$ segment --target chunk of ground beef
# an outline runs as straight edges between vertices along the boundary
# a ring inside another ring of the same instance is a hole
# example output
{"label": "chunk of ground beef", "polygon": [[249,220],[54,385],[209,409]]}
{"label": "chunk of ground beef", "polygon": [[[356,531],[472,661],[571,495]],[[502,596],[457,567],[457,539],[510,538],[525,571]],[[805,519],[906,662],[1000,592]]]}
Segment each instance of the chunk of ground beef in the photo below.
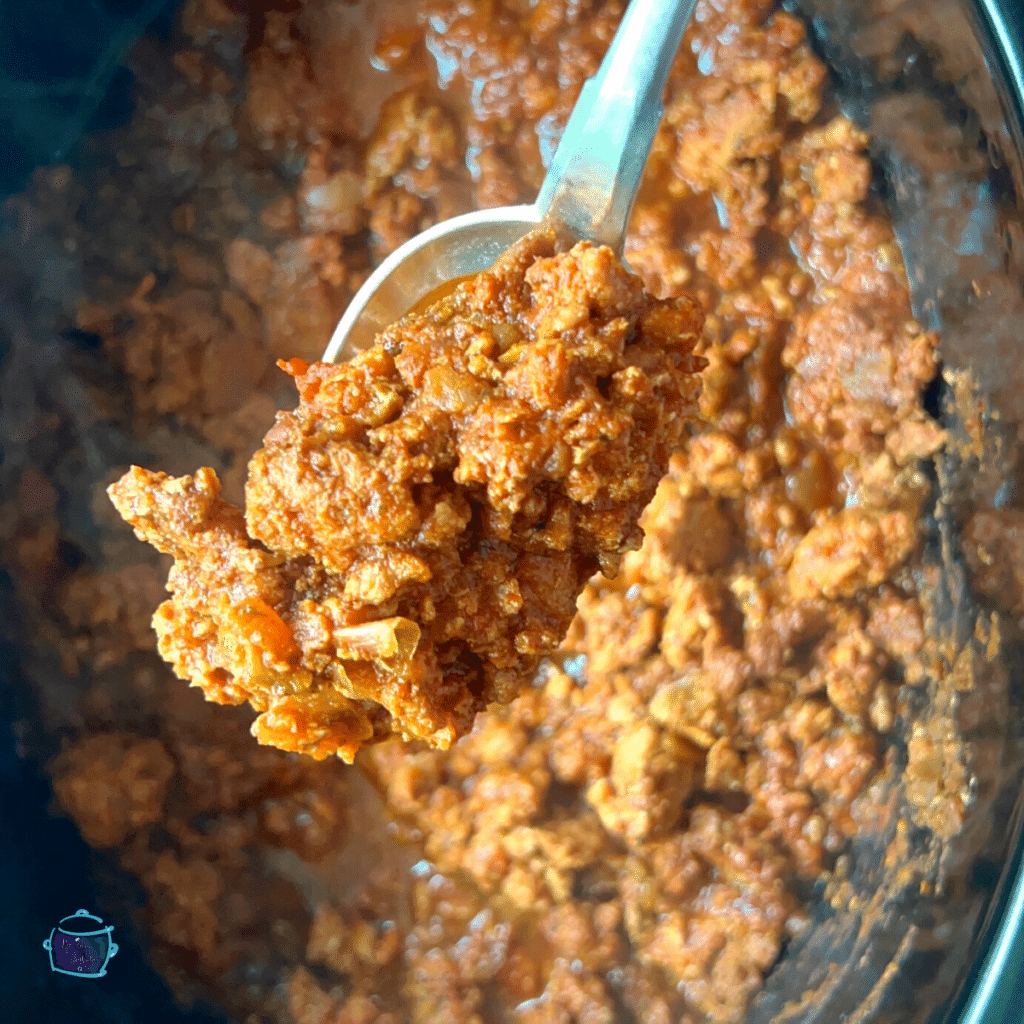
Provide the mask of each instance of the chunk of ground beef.
{"label": "chunk of ground beef", "polygon": [[696,409],[701,359],[693,355],[703,317],[691,299],[655,300],[608,249],[582,242],[570,247],[544,228],[511,248],[497,264],[421,314],[412,314],[381,334],[374,347],[343,365],[287,363],[301,397],[296,411],[281,413],[250,463],[245,512],[224,501],[213,469],[178,479],[136,467],[110,488],[111,500],[140,537],[176,559],[168,585],[173,595],[154,615],[160,651],[177,673],[223,704],[249,702],[260,714],[252,729],[261,743],[350,761],[361,744],[395,733],[447,749],[487,705],[511,701],[564,637],[586,582],[597,569],[614,576],[622,555],[642,543],[638,521]]}

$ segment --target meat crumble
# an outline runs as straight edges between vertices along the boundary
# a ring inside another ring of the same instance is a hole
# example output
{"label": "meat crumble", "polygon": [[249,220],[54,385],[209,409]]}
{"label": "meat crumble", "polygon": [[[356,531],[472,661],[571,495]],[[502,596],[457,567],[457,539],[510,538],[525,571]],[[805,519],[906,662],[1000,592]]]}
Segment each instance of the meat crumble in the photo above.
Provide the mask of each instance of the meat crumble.
{"label": "meat crumble", "polygon": [[[920,399],[936,370],[936,337],[915,321],[894,229],[869,201],[868,136],[825,101],[826,75],[798,19],[767,0],[702,0],[677,59],[624,254],[644,288],[598,248],[548,248],[462,288],[446,307],[453,320],[397,324],[370,353],[338,368],[313,363],[371,265],[429,223],[475,207],[532,200],[582,82],[595,71],[624,7],[615,0],[347,5],[318,0],[251,4],[188,0],[173,54],[138,56],[139,114],[91,179],[61,168],[42,173],[11,215],[84,261],[75,319],[120,381],[92,415],[131,437],[82,495],[102,544],[96,559],[63,565],[67,464],[25,467],[0,517],[1,549],[39,643],[71,680],[46,706],[69,741],[51,766],[61,806],[143,886],[154,959],[180,999],[211,999],[246,1024],[739,1024],[785,945],[808,928],[808,891],[827,883],[852,836],[870,830],[891,805],[892,740],[930,668],[920,532],[928,481],[920,465],[947,442]],[[952,836],[969,814],[971,763],[954,724],[908,730],[911,800]],[[1010,509],[968,526],[979,587],[1024,609],[1020,514]],[[161,470],[131,470],[112,494],[134,525],[179,561],[156,621],[162,652],[210,697],[239,705],[215,708],[166,670],[145,624],[167,566],[123,527],[104,492],[133,460]],[[271,424],[283,397],[275,359],[287,359],[300,405]],[[344,476],[387,500],[373,507],[332,490]],[[354,767],[256,744],[259,738],[319,756],[358,753]],[[400,687],[434,672],[452,689]],[[491,315],[507,287],[514,314]]]}
{"label": "meat crumble", "polygon": [[140,537],[176,559],[168,585],[174,596],[153,617],[161,652],[177,672],[219,703],[249,702],[259,713],[252,730],[260,742],[322,758],[336,754],[351,763],[360,745],[394,733],[444,749],[469,732],[478,711],[513,700],[564,638],[580,592],[597,569],[613,577],[625,552],[641,546],[638,520],[694,412],[703,360],[692,354],[704,320],[692,299],[654,300],[608,248],[582,242],[558,252],[554,230],[540,229],[512,247],[494,266],[437,303],[382,332],[372,349],[341,365],[286,362],[301,397],[297,411],[281,414],[249,464],[245,514],[220,498],[220,485],[212,468],[180,479],[135,468],[110,488],[111,499]]}

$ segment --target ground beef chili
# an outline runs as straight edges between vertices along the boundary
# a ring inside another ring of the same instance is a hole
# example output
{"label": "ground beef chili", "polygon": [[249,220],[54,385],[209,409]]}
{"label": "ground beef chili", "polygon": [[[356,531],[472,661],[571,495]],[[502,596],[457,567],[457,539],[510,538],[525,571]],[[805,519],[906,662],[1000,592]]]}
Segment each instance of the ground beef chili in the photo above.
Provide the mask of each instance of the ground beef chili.
{"label": "ground beef chili", "polygon": [[260,712],[252,731],[260,742],[322,758],[336,754],[351,763],[360,744],[394,734],[447,750],[488,706],[507,703],[529,685],[543,657],[557,650],[576,611],[576,600],[595,570],[614,577],[624,552],[640,548],[638,521],[695,411],[702,360],[691,355],[704,321],[692,300],[653,300],[609,248],[583,243],[559,246],[551,228],[535,230],[453,294],[383,331],[372,348],[343,364],[283,362],[299,389],[299,409],[281,414],[249,464],[245,512],[223,501],[213,469],[179,479],[135,467],[108,490],[115,505],[142,538],[176,559],[168,585],[174,595],[153,617],[161,655],[216,703],[249,703]]}
{"label": "ground beef chili", "polygon": [[[928,488],[918,463],[945,443],[919,399],[935,370],[935,339],[912,319],[902,261],[890,225],[870,207],[865,134],[822,104],[826,76],[797,19],[766,0],[702,0],[678,58],[624,255],[653,296],[694,295],[708,319],[693,352],[706,360],[698,409],[706,427],[681,441],[643,519],[644,546],[622,556],[617,577],[589,582],[563,648],[509,706],[477,715],[472,731],[445,751],[388,740],[361,751],[354,767],[262,747],[250,736],[251,710],[210,706],[158,660],[148,625],[168,566],[129,534],[103,492],[135,460],[177,477],[202,464],[217,470],[226,503],[241,505],[247,462],[288,397],[274,359],[317,359],[348,300],[377,260],[427,224],[474,206],[532,200],[582,81],[596,70],[623,6],[589,0],[335,4],[322,0],[261,5],[258,17],[222,0],[188,0],[170,55],[148,42],[132,57],[140,104],[131,128],[94,145],[93,170],[47,169],[6,211],[33,253],[60,253],[77,268],[66,302],[103,375],[76,384],[80,419],[62,426],[43,409],[31,429],[86,431],[95,423],[122,440],[106,460],[87,452],[83,466],[27,456],[0,518],[3,554],[32,634],[46,727],[68,739],[52,767],[58,799],[91,843],[106,847],[143,888],[154,959],[182,1000],[205,996],[246,1022],[425,1024],[739,1021],[786,941],[808,921],[800,893],[827,874],[850,836],[880,815],[887,743],[903,685],[921,681],[926,627],[917,585],[920,509]],[[1007,516],[971,524],[983,587],[1022,589],[997,561],[1017,540]],[[952,830],[964,814],[959,795],[936,783],[928,791]],[[321,371],[290,363],[298,385],[310,392]],[[90,526],[69,536],[69,506],[83,510]],[[936,762],[922,738],[913,763]]]}

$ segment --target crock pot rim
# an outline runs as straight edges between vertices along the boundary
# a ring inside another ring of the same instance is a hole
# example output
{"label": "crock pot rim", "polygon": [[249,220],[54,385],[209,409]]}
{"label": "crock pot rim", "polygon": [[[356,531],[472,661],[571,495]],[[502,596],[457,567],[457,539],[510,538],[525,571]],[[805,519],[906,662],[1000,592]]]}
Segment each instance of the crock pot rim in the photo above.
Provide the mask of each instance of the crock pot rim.
{"label": "crock pot rim", "polygon": [[[994,1024],[1020,1020],[1019,1008],[1013,1017],[1014,997],[1024,980],[1024,833],[1016,821],[1017,845],[1005,877],[1008,881],[1006,904],[956,1020],[958,1024]],[[1001,92],[1009,129],[1024,169],[1024,21],[1020,12],[1011,17],[1007,8],[1014,0],[974,0],[976,22],[991,61],[996,65],[991,71],[1003,79]]]}

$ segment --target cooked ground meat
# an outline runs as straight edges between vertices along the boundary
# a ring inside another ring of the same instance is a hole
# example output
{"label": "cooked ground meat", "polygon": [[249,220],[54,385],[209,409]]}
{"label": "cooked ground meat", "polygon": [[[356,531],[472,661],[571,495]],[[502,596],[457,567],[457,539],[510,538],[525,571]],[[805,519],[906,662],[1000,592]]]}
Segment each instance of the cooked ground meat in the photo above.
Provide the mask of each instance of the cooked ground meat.
{"label": "cooked ground meat", "polygon": [[693,300],[654,300],[608,248],[582,242],[559,252],[554,231],[542,228],[511,248],[494,266],[434,305],[382,332],[373,348],[342,365],[287,363],[301,397],[297,411],[282,413],[249,464],[245,514],[223,500],[212,468],[179,479],[133,467],[108,493],[140,537],[176,559],[168,585],[173,595],[154,616],[160,651],[177,672],[219,703],[249,703],[260,713],[252,728],[260,742],[322,758],[336,754],[350,763],[361,744],[395,734],[445,749],[468,732],[478,711],[513,700],[564,638],[581,591],[596,569],[614,577],[623,553],[641,546],[640,517],[695,411],[702,360],[692,355],[704,320]]}
{"label": "cooked ground meat", "polygon": [[[261,4],[249,19],[221,0],[190,0],[171,61],[145,50],[135,61],[141,111],[92,179],[51,169],[12,210],[24,238],[52,230],[54,251],[79,253],[85,270],[76,321],[120,380],[89,415],[133,435],[82,493],[64,494],[69,462],[25,471],[0,517],[1,548],[42,651],[56,650],[70,681],[44,704],[53,728],[73,738],[53,766],[59,798],[92,842],[106,844],[144,887],[155,960],[183,1000],[202,995],[259,1024],[578,1024],[619,1020],[738,1023],[786,941],[807,926],[803,892],[826,879],[850,838],[890,808],[885,769],[891,733],[927,670],[919,536],[925,459],[946,442],[919,399],[935,370],[936,337],[915,323],[893,228],[868,205],[867,136],[823,102],[826,75],[797,19],[766,0],[703,1],[680,52],[624,254],[653,300],[598,249],[546,255],[505,282],[524,313],[461,336],[428,319],[398,326],[373,352],[342,368],[311,365],[372,263],[430,222],[479,205],[532,200],[582,81],[595,71],[623,9],[618,0]],[[448,743],[493,694],[512,703],[483,713],[448,751],[389,739],[359,753],[355,767],[297,756],[253,742],[249,707],[215,708],[165,670],[143,628],[166,567],[117,520],[102,491],[134,458],[170,475],[132,473],[113,493],[131,518],[180,559],[158,622],[163,650],[212,697],[255,704],[264,738],[325,754],[395,730]],[[966,746],[947,719],[908,734],[912,803],[953,835],[968,811]],[[452,689],[448,705],[383,692],[390,676],[334,641],[386,619],[397,652],[414,637]],[[1021,610],[1020,523],[1003,512],[968,526],[978,584]],[[89,504],[103,558],[62,569],[64,505]],[[632,424],[577,464],[564,428],[576,402],[591,403],[575,440],[584,445],[597,415]],[[458,321],[490,310],[501,279],[485,274],[447,306]],[[393,510],[327,503],[345,473],[367,485]],[[563,647],[533,675],[539,655],[565,633],[573,597],[598,563],[619,573],[587,582]],[[696,356],[703,359],[699,431],[683,432]],[[274,359],[290,361],[301,404],[271,426],[286,397]],[[591,309],[582,267],[616,286]],[[560,296],[556,268],[579,270],[575,297]],[[653,491],[639,550],[631,524]],[[471,615],[451,614],[472,592],[486,597]],[[617,502],[615,516],[587,515],[603,500]],[[684,291],[708,314],[699,339],[697,319]]]}

